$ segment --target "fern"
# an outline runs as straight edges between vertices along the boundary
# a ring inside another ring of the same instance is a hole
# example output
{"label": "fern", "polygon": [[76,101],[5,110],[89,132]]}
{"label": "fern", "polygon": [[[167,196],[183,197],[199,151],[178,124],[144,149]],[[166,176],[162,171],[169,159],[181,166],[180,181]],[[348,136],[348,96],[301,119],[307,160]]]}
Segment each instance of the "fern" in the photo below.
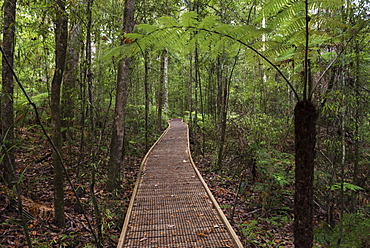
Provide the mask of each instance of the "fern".
{"label": "fern", "polygon": [[198,14],[194,12],[185,12],[181,17],[180,21],[180,25],[184,26],[185,27],[193,26],[197,26],[198,22],[197,20],[198,18]]}
{"label": "fern", "polygon": [[[194,12],[184,13],[178,21],[172,17],[165,16],[158,20],[158,25],[141,24],[136,26],[136,33],[126,35],[126,37],[137,41],[114,50],[111,54],[116,54],[116,52],[121,50],[121,56],[136,56],[149,49],[153,51],[167,49],[190,51],[196,47],[202,51],[211,51],[211,56],[215,57],[227,50],[230,56],[235,56],[240,49],[241,45],[246,48],[251,50],[260,56],[276,69],[290,86],[298,99],[299,98],[297,94],[289,81],[274,63],[265,56],[270,54],[279,56],[283,55],[285,51],[290,51],[291,56],[297,54],[292,52],[292,45],[302,44],[302,36],[301,27],[304,21],[300,15],[289,19],[288,16],[294,15],[299,12],[299,2],[286,0],[272,6],[268,13],[274,13],[279,20],[289,20],[279,25],[277,30],[288,40],[283,40],[281,36],[276,36],[275,45],[266,50],[265,55],[258,51],[265,49],[265,45],[260,42],[262,35],[274,35],[271,29],[264,29],[251,25],[230,25],[221,23],[217,16],[208,16],[202,19]],[[285,42],[284,47],[280,44]]]}

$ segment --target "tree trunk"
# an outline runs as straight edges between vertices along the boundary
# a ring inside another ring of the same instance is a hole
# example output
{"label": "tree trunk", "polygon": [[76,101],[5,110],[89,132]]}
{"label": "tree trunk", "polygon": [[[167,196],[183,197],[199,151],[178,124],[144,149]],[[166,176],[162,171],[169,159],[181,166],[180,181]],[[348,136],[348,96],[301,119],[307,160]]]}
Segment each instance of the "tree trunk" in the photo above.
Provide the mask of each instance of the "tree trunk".
{"label": "tree trunk", "polygon": [[[65,10],[65,4],[63,0],[57,0],[55,26],[56,24],[55,31],[56,53],[55,61],[56,59],[55,71],[52,82],[51,91],[51,111],[52,139],[56,148],[60,153],[62,148],[61,127],[61,118],[60,101],[61,87],[66,58],[66,53],[68,38],[68,23],[67,14]],[[57,151],[53,151],[53,155],[52,157],[54,169],[54,200],[55,222],[58,227],[65,227],[64,204],[64,193],[63,189],[64,181],[64,174],[61,160]]]}
{"label": "tree trunk", "polygon": [[80,53],[83,45],[81,41],[82,35],[82,28],[78,23],[74,23],[71,27],[69,42],[66,59],[66,65],[65,72],[62,89],[61,111],[62,117],[62,127],[66,129],[63,132],[63,137],[70,139],[72,138],[70,127],[73,127],[75,106],[76,90],[76,82],[78,79],[80,57]]}
{"label": "tree trunk", "polygon": [[313,196],[314,192],[313,188],[315,152],[316,134],[316,122],[318,115],[316,108],[312,102],[307,100],[297,102],[294,113],[295,119],[295,153],[296,151],[295,160],[296,165],[295,172],[295,185],[294,208],[294,241],[295,247],[304,248],[310,248],[313,244]]}
{"label": "tree trunk", "polygon": [[88,109],[87,113],[90,120],[90,125],[91,129],[89,134],[92,135],[89,137],[94,137],[93,133],[94,133],[95,129],[94,110],[93,112],[94,106],[94,90],[93,83],[92,62],[92,42],[91,38],[92,20],[92,8],[93,0],[88,0],[87,3],[87,8],[88,18],[86,30],[86,52],[85,50],[86,58],[86,65],[84,73],[84,80],[86,80],[87,84],[89,104],[88,105]]}
{"label": "tree trunk", "polygon": [[157,93],[157,130],[160,132],[162,128],[162,115],[164,103],[164,94],[165,74],[165,51],[163,51],[161,55],[161,66],[160,71],[161,73],[158,86]]}
{"label": "tree trunk", "polygon": [[163,73],[164,79],[164,112],[167,113],[168,111],[169,106],[168,99],[169,95],[169,91],[168,70],[168,51],[166,48],[163,52],[163,63],[164,69]]}
{"label": "tree trunk", "polygon": [[194,107],[193,98],[193,80],[194,82],[193,73],[193,57],[191,53],[190,52],[189,61],[189,82],[187,86],[188,88],[188,96],[186,100],[187,100],[187,109],[189,112],[189,124],[188,122],[190,134],[192,134],[193,130],[193,111]]}
{"label": "tree trunk", "polygon": [[148,72],[148,63],[147,52],[145,52],[144,57],[145,55],[144,62],[144,87],[145,105],[145,142],[146,152],[149,148],[149,122],[148,124],[149,118],[149,104],[150,102],[149,95]]}
{"label": "tree trunk", "polygon": [[[108,163],[108,177],[106,187],[106,191],[112,191],[119,188],[120,184],[120,177],[121,165],[123,161],[124,137],[125,116],[126,110],[127,100],[127,96],[129,81],[130,66],[131,60],[130,58],[122,58],[119,63],[116,92],[116,98],[115,115],[112,134],[110,146],[110,159]],[[124,27],[124,33],[131,33],[133,29],[134,25],[134,16],[135,0],[125,0]],[[126,39],[123,39],[121,45],[126,44]]]}
{"label": "tree trunk", "polygon": [[3,5],[4,13],[3,43],[2,45],[4,54],[2,60],[2,81],[1,114],[1,131],[2,136],[0,137],[4,142],[9,155],[9,159],[3,159],[1,166],[1,173],[6,183],[10,185],[13,180],[13,178],[10,167],[15,161],[13,150],[14,136],[14,102],[13,97],[14,87],[14,83],[12,71],[4,57],[6,56],[11,67],[13,67],[14,58],[15,36],[14,32],[15,28],[16,0],[5,0]]}
{"label": "tree trunk", "polygon": [[[217,86],[218,84],[217,91],[217,106],[216,104],[217,110],[216,109],[217,114],[217,120],[219,124],[221,124],[222,116],[223,97],[223,75],[224,65],[222,61],[221,62],[222,58],[218,57],[217,60]],[[221,131],[220,129],[219,132]]]}
{"label": "tree trunk", "polygon": [[217,170],[222,170],[223,166],[224,149],[226,137],[227,117],[227,113],[228,93],[228,82],[224,82],[223,85],[224,87],[223,92],[223,96],[221,110],[220,120],[221,124],[220,135],[220,139],[218,155],[217,168]]}

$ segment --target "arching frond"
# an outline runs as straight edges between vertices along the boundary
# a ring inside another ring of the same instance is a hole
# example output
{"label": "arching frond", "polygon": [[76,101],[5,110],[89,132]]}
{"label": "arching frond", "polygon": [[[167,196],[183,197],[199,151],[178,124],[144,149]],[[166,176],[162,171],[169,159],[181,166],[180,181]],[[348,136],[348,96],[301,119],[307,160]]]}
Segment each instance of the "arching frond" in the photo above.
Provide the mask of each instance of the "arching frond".
{"label": "arching frond", "polygon": [[198,23],[197,18],[198,20],[198,16],[197,13],[193,12],[186,12],[181,16],[179,24],[185,27],[188,26],[196,26]]}

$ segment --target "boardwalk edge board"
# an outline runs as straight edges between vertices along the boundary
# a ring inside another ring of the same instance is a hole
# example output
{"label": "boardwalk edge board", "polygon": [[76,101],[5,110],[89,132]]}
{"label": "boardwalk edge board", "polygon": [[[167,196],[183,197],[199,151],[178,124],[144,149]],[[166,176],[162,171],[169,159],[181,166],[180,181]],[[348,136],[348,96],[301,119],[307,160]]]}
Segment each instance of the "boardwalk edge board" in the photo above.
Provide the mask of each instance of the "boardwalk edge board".
{"label": "boardwalk edge board", "polygon": [[131,216],[132,210],[139,185],[141,181],[142,172],[148,157],[153,149],[166,134],[170,127],[170,123],[167,128],[157,140],[150,148],[143,159],[140,166],[137,178],[133,192],[130,201],[124,221],[123,227],[122,230],[117,247],[117,248],[121,248],[123,247],[127,231],[129,222]]}
{"label": "boardwalk edge board", "polygon": [[[205,191],[208,197],[211,202],[213,207],[225,228],[229,234],[234,247],[242,248],[243,246],[239,239],[219,205],[217,201],[208,187],[201,174],[197,168],[192,158],[190,149],[189,134],[189,130],[188,125],[181,120],[184,125],[186,125],[187,145],[186,152],[191,164],[194,171]],[[169,125],[167,128],[157,140],[151,147],[146,154],[143,159],[140,166],[137,178],[124,221],[121,234],[118,243],[117,248],[123,248],[125,244],[127,234],[130,220],[132,216],[133,208],[136,196],[137,196],[140,184],[142,180],[143,171],[147,162],[149,156],[154,148],[163,138],[168,132],[171,127],[170,119],[168,123]]]}
{"label": "boardwalk edge board", "polygon": [[190,149],[189,134],[189,129],[187,129],[188,147],[187,151],[190,159],[190,161],[198,177],[206,191],[208,196],[212,202],[213,205],[218,214],[230,235],[231,235],[236,247],[240,248],[244,248],[239,238],[233,229],[231,225],[228,220],[224,214],[217,201],[214,197],[208,186],[204,180],[201,174],[197,168],[192,158]]}

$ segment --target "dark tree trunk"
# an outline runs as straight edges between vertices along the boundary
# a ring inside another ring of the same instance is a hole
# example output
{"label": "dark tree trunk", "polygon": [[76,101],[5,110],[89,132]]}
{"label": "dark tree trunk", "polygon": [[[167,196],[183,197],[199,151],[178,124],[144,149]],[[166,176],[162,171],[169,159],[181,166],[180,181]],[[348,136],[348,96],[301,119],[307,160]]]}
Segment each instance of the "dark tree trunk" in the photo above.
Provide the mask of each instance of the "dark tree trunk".
{"label": "dark tree trunk", "polygon": [[228,82],[224,82],[223,96],[221,110],[220,120],[221,124],[220,135],[220,139],[218,155],[217,169],[221,170],[223,169],[223,165],[224,149],[226,137],[227,117],[227,113],[228,93]]}
{"label": "dark tree trunk", "polygon": [[318,115],[316,108],[311,101],[305,100],[297,103],[294,113],[295,119],[295,145],[296,149],[295,162],[296,166],[295,171],[295,185],[294,208],[294,241],[295,247],[304,248],[309,248],[313,246],[313,199],[314,191],[313,187],[314,171],[315,150],[316,136],[316,122]]}
{"label": "dark tree trunk", "polygon": [[87,3],[87,12],[88,18],[86,30],[86,51],[85,49],[86,57],[86,61],[85,59],[86,64],[84,74],[84,79],[87,83],[87,86],[89,103],[87,106],[87,113],[90,121],[90,125],[91,129],[89,133],[90,137],[94,137],[93,133],[94,133],[95,129],[94,106],[94,88],[93,84],[92,61],[92,34],[91,36],[92,28],[92,8],[93,0],[88,0]]}
{"label": "dark tree trunk", "polygon": [[[67,14],[65,10],[65,4],[63,0],[57,0],[55,25],[56,59],[55,71],[52,82],[51,91],[51,112],[52,136],[53,143],[58,151],[61,152],[62,147],[61,128],[61,118],[60,101],[61,87],[66,58],[66,54],[68,38],[68,23]],[[53,151],[53,155],[52,157],[54,169],[54,200],[55,222],[58,227],[65,227],[64,204],[64,193],[63,189],[64,181],[64,173],[61,160],[57,151]]]}
{"label": "dark tree trunk", "polygon": [[149,128],[148,124],[149,114],[149,105],[150,101],[149,96],[148,73],[148,63],[147,52],[145,53],[144,68],[144,86],[145,104],[145,142],[146,152],[149,148],[149,142],[148,138],[149,134]]}
{"label": "dark tree trunk", "polygon": [[6,56],[11,67],[13,67],[14,56],[15,36],[14,32],[15,28],[16,0],[5,0],[3,5],[4,13],[3,44],[2,44],[4,55],[2,59],[2,86],[1,109],[1,138],[4,142],[9,155],[8,159],[4,158],[1,164],[1,172],[6,183],[10,185],[13,180],[13,178],[10,167],[15,161],[13,152],[14,134],[14,102],[13,97],[14,87],[14,83],[12,71],[4,57]]}
{"label": "dark tree trunk", "polygon": [[[108,163],[108,177],[106,187],[106,191],[112,191],[119,188],[121,175],[120,177],[121,166],[123,162],[124,138],[124,132],[126,108],[127,102],[128,89],[130,74],[129,76],[131,59],[129,58],[123,58],[119,63],[116,92],[116,96],[115,115],[112,134],[110,146],[110,159]],[[134,16],[135,0],[125,0],[124,21],[124,33],[131,33],[133,29],[134,25]],[[126,44],[127,40],[123,39],[121,44]]]}
{"label": "dark tree trunk", "polygon": [[162,120],[164,101],[164,93],[165,73],[165,51],[162,51],[161,58],[161,66],[160,71],[161,73],[158,86],[157,97],[157,107],[158,105],[157,114],[157,130],[160,132],[162,128]]}

